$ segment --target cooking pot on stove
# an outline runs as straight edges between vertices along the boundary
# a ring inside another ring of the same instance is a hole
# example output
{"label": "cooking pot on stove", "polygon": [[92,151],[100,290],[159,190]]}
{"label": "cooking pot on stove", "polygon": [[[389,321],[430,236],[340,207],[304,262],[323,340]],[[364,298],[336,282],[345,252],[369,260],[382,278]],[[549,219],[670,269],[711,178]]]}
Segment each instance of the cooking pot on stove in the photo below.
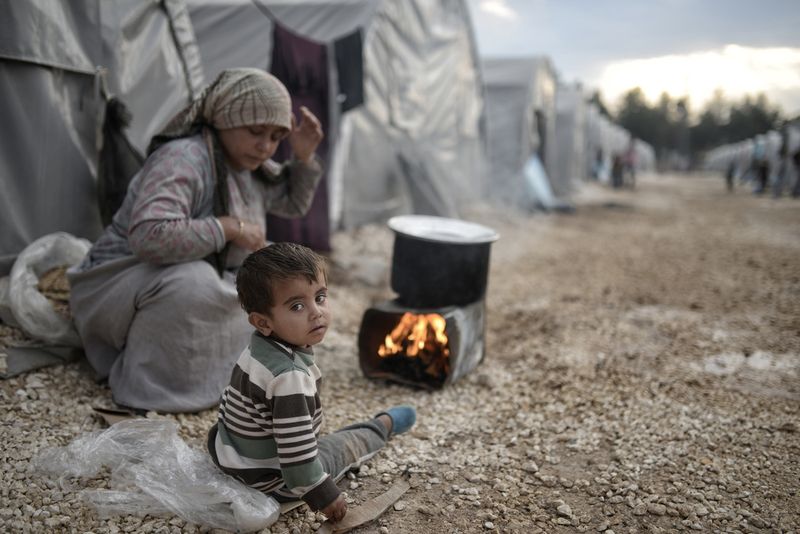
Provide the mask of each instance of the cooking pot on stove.
{"label": "cooking pot on stove", "polygon": [[391,288],[399,294],[398,301],[410,307],[429,308],[468,304],[483,298],[487,287],[491,244],[500,237],[494,230],[482,225],[457,219],[416,215],[405,215],[391,218],[387,224],[395,233],[391,279]]}

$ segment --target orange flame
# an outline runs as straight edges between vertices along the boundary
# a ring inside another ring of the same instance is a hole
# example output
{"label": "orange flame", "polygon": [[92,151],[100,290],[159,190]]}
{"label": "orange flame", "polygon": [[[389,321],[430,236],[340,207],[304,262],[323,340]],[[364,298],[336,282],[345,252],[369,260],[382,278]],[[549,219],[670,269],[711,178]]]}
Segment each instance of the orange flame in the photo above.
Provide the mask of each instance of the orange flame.
{"label": "orange flame", "polygon": [[416,357],[424,353],[430,358],[437,353],[444,357],[449,357],[448,339],[445,333],[446,321],[440,314],[414,314],[406,312],[392,331],[385,338],[385,342],[378,349],[379,356],[384,357],[402,353],[409,357]]}

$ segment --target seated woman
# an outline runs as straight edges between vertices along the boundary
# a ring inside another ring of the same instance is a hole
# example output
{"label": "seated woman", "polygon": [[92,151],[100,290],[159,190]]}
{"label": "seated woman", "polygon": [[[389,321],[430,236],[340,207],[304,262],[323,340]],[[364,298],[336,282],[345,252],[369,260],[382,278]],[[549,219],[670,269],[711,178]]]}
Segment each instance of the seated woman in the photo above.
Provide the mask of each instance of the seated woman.
{"label": "seated woman", "polygon": [[[165,412],[193,412],[216,405],[240,351],[248,344],[251,328],[236,299],[235,270],[250,252],[266,246],[266,213],[298,218],[307,212],[322,171],[314,152],[323,136],[319,121],[304,107],[296,125],[288,92],[276,77],[257,69],[225,70],[194,102],[178,113],[151,141],[145,165],[132,180],[121,208],[82,262],[70,271],[71,310],[89,362],[102,380],[107,377],[115,402],[126,407]],[[280,142],[287,137],[295,158],[281,167],[270,159]]]}

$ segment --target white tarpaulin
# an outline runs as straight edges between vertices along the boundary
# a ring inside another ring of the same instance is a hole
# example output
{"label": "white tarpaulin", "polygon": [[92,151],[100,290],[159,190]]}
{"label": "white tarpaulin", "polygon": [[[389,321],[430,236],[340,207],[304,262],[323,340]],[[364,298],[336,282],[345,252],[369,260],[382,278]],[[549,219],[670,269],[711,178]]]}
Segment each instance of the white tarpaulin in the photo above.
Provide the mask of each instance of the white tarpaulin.
{"label": "white tarpaulin", "polygon": [[365,105],[344,116],[346,135],[335,149],[341,175],[334,177],[333,183],[342,185],[332,200],[335,222],[346,227],[382,220],[397,214],[410,213],[457,217],[460,206],[477,198],[483,165],[481,116],[483,102],[478,58],[467,5],[463,0],[384,0],[369,27],[364,46]]}
{"label": "white tarpaulin", "polygon": [[[93,240],[101,230],[96,184],[98,133],[106,105],[100,93],[103,78],[109,91],[122,99],[134,115],[129,135],[140,150],[170,116],[187,102],[202,83],[202,72],[191,26],[182,0],[131,2],[119,0],[29,0],[21,2],[2,0],[0,26],[0,110],[5,125],[0,151],[0,228],[0,273],[8,272],[16,255],[37,238],[60,230]],[[94,73],[97,66],[104,70],[102,78]]]}
{"label": "white tarpaulin", "polygon": [[237,67],[254,67],[268,70],[272,48],[271,34],[275,22],[308,39],[323,44],[328,44],[355,31],[366,27],[380,4],[378,0],[187,0],[192,22],[199,46],[207,81],[213,80],[223,69]]}
{"label": "white tarpaulin", "polygon": [[556,160],[553,166],[554,172],[551,181],[555,195],[561,198],[568,198],[578,185],[587,178],[586,135],[586,101],[582,88],[578,85],[570,86],[560,85],[557,94],[556,145]]}
{"label": "white tarpaulin", "polygon": [[[556,139],[556,83],[555,74],[548,59],[541,57],[525,57],[521,58],[486,58],[483,62],[483,75],[486,85],[488,144],[490,167],[485,188],[489,195],[509,205],[530,209],[537,206],[547,208],[547,202],[554,197],[552,184],[557,152]],[[545,195],[537,194],[526,185],[524,169],[533,155],[539,159],[548,179],[549,192]]]}

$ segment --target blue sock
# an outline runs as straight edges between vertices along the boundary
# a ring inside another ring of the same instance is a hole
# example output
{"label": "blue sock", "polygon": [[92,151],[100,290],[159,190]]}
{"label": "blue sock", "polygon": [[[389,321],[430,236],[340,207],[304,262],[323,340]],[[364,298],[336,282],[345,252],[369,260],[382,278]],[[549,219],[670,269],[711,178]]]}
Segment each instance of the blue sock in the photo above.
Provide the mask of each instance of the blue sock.
{"label": "blue sock", "polygon": [[385,414],[389,416],[392,420],[392,429],[389,435],[400,434],[406,432],[415,424],[416,418],[416,410],[412,406],[400,405],[401,406],[396,406],[378,414],[378,416]]}

